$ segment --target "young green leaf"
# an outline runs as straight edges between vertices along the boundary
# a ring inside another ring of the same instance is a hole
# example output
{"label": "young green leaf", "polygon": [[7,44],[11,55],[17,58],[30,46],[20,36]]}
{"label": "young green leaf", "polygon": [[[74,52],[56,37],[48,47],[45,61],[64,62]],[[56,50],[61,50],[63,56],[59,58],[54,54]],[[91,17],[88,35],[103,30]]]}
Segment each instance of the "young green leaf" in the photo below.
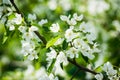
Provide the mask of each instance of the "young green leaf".
{"label": "young green leaf", "polygon": [[62,48],[63,50],[67,49],[68,45],[68,44],[65,39],[63,42]]}
{"label": "young green leaf", "polygon": [[54,44],[60,37],[61,36],[56,36],[58,37],[53,38],[49,41],[48,42],[46,46],[46,48],[48,48],[53,45],[54,45]]}

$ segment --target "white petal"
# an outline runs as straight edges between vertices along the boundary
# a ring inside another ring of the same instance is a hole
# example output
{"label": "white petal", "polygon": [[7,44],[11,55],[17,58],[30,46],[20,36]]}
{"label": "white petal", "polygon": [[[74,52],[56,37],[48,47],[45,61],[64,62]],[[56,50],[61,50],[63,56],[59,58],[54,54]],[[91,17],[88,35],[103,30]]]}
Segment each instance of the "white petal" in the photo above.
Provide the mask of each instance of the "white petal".
{"label": "white petal", "polygon": [[9,28],[10,32],[11,31],[15,30],[15,26],[13,25],[12,24]]}
{"label": "white petal", "polygon": [[66,16],[62,15],[61,14],[60,18],[62,21],[66,21],[70,19]]}
{"label": "white petal", "polygon": [[50,29],[52,32],[57,32],[61,29],[60,28],[58,23],[54,24],[52,24],[52,27],[51,25]]}
{"label": "white petal", "polygon": [[33,60],[34,58],[32,55],[28,55],[28,58],[29,60]]}

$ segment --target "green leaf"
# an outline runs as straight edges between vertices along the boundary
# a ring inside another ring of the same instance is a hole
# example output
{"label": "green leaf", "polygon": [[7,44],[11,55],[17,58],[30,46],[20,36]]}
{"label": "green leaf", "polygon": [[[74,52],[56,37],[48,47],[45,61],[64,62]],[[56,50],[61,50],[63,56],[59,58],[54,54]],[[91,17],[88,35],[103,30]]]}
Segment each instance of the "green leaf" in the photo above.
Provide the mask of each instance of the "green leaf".
{"label": "green leaf", "polygon": [[98,72],[102,72],[102,70],[101,65],[97,67],[94,71]]}
{"label": "green leaf", "polygon": [[50,74],[54,66],[56,59],[53,59],[51,64],[48,68],[48,71]]}
{"label": "green leaf", "polygon": [[53,45],[54,45],[54,44],[60,37],[61,36],[56,36],[58,37],[53,38],[49,41],[48,42],[46,45],[46,48],[48,48]]}
{"label": "green leaf", "polygon": [[8,37],[6,36],[4,36],[2,44],[3,44],[7,41]]}
{"label": "green leaf", "polygon": [[63,42],[62,48],[63,50],[67,49],[68,45],[68,44],[65,39]]}
{"label": "green leaf", "polygon": [[8,17],[9,20],[13,20],[11,19],[15,18],[15,16],[16,15],[12,14]]}
{"label": "green leaf", "polygon": [[9,34],[7,36],[7,33],[4,33],[3,40],[2,39],[2,44],[4,44],[11,39],[15,32],[16,31],[11,31],[13,32],[8,32]]}

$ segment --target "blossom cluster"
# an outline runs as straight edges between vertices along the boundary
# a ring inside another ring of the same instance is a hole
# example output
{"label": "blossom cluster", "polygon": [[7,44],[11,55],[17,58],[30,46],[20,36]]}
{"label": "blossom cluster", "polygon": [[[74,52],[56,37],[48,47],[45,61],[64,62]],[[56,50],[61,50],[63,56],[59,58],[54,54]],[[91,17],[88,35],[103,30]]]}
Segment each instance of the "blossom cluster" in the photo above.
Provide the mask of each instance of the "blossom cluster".
{"label": "blossom cluster", "polygon": [[[118,71],[114,69],[112,64],[109,62],[108,62],[104,64],[102,68],[102,69],[106,74],[108,77],[106,77],[110,80],[119,80],[120,78],[120,74],[118,74]],[[95,75],[95,78],[98,80],[103,80],[104,75],[102,73],[98,73],[100,74]]]}
{"label": "blossom cluster", "polygon": [[[6,23],[6,25],[8,29],[10,32],[14,31],[19,30],[21,35],[22,35],[22,41],[21,39],[22,48],[21,52],[25,57],[26,55],[29,60],[37,59],[38,58],[37,53],[35,50],[36,46],[35,40],[37,40],[37,36],[35,35],[34,31],[37,31],[39,29],[35,26],[33,26],[27,27],[24,22],[24,18],[22,18],[22,15],[17,13],[15,13],[11,12],[7,14],[8,19]],[[35,15],[28,15],[29,20],[34,20],[37,18],[33,18],[36,16]],[[30,17],[32,18],[29,18]]]}
{"label": "blossom cluster", "polygon": [[15,18],[9,19],[6,25],[7,26],[8,26],[10,31],[16,30],[15,29],[15,25],[20,25],[22,23],[22,19],[21,14],[15,13]]}
{"label": "blossom cluster", "polygon": [[[69,26],[69,30],[68,28],[65,32],[65,36],[64,34],[66,41],[70,44],[71,44],[70,48],[68,49],[66,53],[67,53],[67,56],[68,54],[70,58],[78,58],[79,54],[77,53],[81,52],[82,54],[83,55],[89,58],[89,59],[93,59],[94,57],[93,53],[95,52],[99,52],[100,50],[97,48],[98,44],[94,42],[96,38],[96,35],[92,32],[94,31],[89,29],[93,29],[92,27],[94,26],[91,26],[87,23],[83,22],[85,21],[81,22],[80,23],[81,19],[82,21],[83,15],[78,16],[77,13],[74,13],[73,15],[73,19],[72,17],[71,20],[69,15],[68,17],[63,15],[59,18],[61,18],[61,20],[66,21]],[[78,21],[80,24],[77,26],[76,25]],[[92,45],[92,47],[89,46]]]}
{"label": "blossom cluster", "polygon": [[[68,64],[68,58],[72,58],[70,59],[76,58],[80,58],[78,57],[82,55],[92,60],[95,57],[93,53],[98,52],[96,53],[100,52],[100,51],[97,46],[99,45],[95,42],[96,37],[91,28],[91,31],[90,28],[92,27],[94,27],[89,25],[89,24],[82,21],[83,17],[83,15],[78,16],[78,14],[76,13],[74,13],[72,18],[71,19],[71,15],[67,16],[63,15],[60,16],[60,19],[63,21],[65,21],[69,28],[65,30],[64,35],[58,38],[57,39],[52,46],[50,46],[49,50],[51,51],[47,53],[46,52],[48,64],[48,69],[54,64],[52,71],[53,73],[54,71],[55,75],[58,75],[65,76],[66,74],[60,65],[60,64],[64,64],[62,65],[65,66]],[[60,32],[60,25],[57,23],[53,24],[52,25],[50,28],[51,32],[55,33]],[[60,49],[60,50],[56,47],[64,46],[65,43],[67,45],[65,49]]]}
{"label": "blossom cluster", "polygon": [[18,30],[19,28],[19,30],[22,34],[22,39],[21,44],[22,42],[22,48],[21,53],[25,54],[24,55],[24,56],[28,56],[29,61],[30,60],[37,59],[38,58],[37,53],[35,50],[35,44],[34,39],[38,38],[37,37],[34,33],[34,31],[37,31],[39,29],[35,26],[31,26],[27,32],[27,28],[24,26],[19,26]]}

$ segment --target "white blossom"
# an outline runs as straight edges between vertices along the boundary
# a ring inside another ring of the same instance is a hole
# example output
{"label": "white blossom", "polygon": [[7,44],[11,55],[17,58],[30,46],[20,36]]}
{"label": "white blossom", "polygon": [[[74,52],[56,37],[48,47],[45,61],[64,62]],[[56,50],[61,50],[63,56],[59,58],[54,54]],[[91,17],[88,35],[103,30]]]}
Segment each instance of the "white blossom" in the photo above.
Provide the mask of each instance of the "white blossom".
{"label": "white blossom", "polygon": [[94,57],[93,52],[91,51],[93,51],[87,43],[83,40],[79,38],[75,39],[74,39],[73,43],[72,43],[75,48],[79,49],[79,50],[82,54],[90,59],[93,59]]}
{"label": "white blossom", "polygon": [[54,24],[52,24],[52,26],[50,28],[51,31],[54,32],[58,32],[60,29],[60,27],[58,23]]}
{"label": "white blossom", "polygon": [[98,73],[100,74],[96,74],[95,77],[97,80],[103,80],[103,76],[102,73]]}
{"label": "white blossom", "polygon": [[75,19],[73,18],[69,19],[71,20],[67,20],[67,23],[72,26],[76,25],[77,23]]}
{"label": "white blossom", "polygon": [[10,4],[12,3],[8,0],[2,0],[2,3],[5,4]]}
{"label": "white blossom", "polygon": [[85,32],[83,33],[90,32],[90,26],[88,25],[84,22],[82,22],[79,27],[80,31]]}
{"label": "white blossom", "polygon": [[36,51],[35,50],[36,46],[34,41],[32,40],[35,39],[37,40],[36,35],[35,36],[34,31],[37,31],[39,29],[35,26],[31,26],[28,30],[27,32],[27,27],[23,26],[19,26],[18,30],[21,32],[22,32],[22,39],[24,40],[21,41],[22,47],[21,53],[25,56],[27,56],[27,59],[31,60],[36,59],[38,59],[38,56]]}
{"label": "white blossom", "polygon": [[93,42],[96,38],[95,34],[93,33],[89,33],[91,34],[87,34],[86,37],[89,43],[92,44],[93,44]]}
{"label": "white blossom", "polygon": [[38,28],[36,26],[32,26],[29,28],[29,32],[39,31],[38,30]]}
{"label": "white blossom", "polygon": [[65,77],[66,75],[65,71],[61,68],[60,63],[56,61],[53,68],[53,73],[54,71],[55,75],[59,75]]}
{"label": "white blossom", "polygon": [[43,19],[37,23],[41,26],[49,22],[48,21],[47,19]]}
{"label": "white blossom", "polygon": [[[19,25],[20,24],[22,23],[22,19],[21,14],[15,13],[15,17],[12,19],[10,19],[8,20],[6,25],[9,29],[11,31],[15,30],[15,24]],[[11,14],[8,14],[9,17]]]}
{"label": "white blossom", "polygon": [[19,26],[18,30],[23,33],[25,33],[27,29],[26,26]]}
{"label": "white blossom", "polygon": [[72,41],[74,47],[77,48],[78,48],[82,47],[83,41],[79,38],[75,39],[74,39],[73,43]]}
{"label": "white blossom", "polygon": [[49,49],[52,50],[48,53],[46,53],[47,59],[45,60],[49,60],[48,61],[56,58],[57,54],[57,52],[52,48]]}
{"label": "white blossom", "polygon": [[28,58],[29,60],[38,59],[38,55],[37,55],[36,51],[32,51],[30,54],[29,56],[28,54]]}
{"label": "white blossom", "polygon": [[74,12],[73,17],[76,21],[81,21],[83,19],[83,15],[78,16],[76,12],[75,14]]}
{"label": "white blossom", "polygon": [[25,54],[26,57],[29,53],[33,53],[32,52],[35,48],[34,44],[27,41],[22,40],[21,42],[22,44],[22,53],[26,53]]}
{"label": "white blossom", "polygon": [[81,21],[83,19],[83,15],[78,16],[77,13],[74,13],[73,16],[74,17],[70,19],[71,15],[68,16],[68,17],[64,15],[61,15],[60,18],[62,21],[66,21],[70,26],[73,26],[77,24],[77,21]]}
{"label": "white blossom", "polygon": [[13,25],[12,24],[9,28],[10,32],[11,31],[15,30],[15,26]]}
{"label": "white blossom", "polygon": [[94,60],[94,56],[95,57],[91,51],[92,50],[85,51],[87,50],[81,49],[83,50],[80,50],[82,54],[92,60],[93,58]]}
{"label": "white blossom", "polygon": [[1,6],[0,7],[0,19],[2,17],[4,8]]}
{"label": "white blossom", "polygon": [[15,13],[15,18],[11,21],[14,23],[18,25],[22,23],[22,19],[21,14]]}
{"label": "white blossom", "polygon": [[[55,52],[53,48],[52,51],[49,53],[47,53],[48,58],[46,59],[50,61],[51,60],[55,58],[56,58],[56,61],[53,68],[53,72],[56,74],[54,75],[58,75],[65,76],[66,74],[62,68],[61,67],[60,65],[62,62],[64,66],[68,64],[67,57],[66,58],[65,53],[61,52],[63,51],[59,52],[58,57],[56,51]],[[50,64],[49,62],[48,67]],[[56,79],[57,79],[57,78],[56,77]]]}
{"label": "white blossom", "polygon": [[57,76],[56,78],[52,73],[49,75],[49,79],[52,80],[59,80]]}
{"label": "white blossom", "polygon": [[118,20],[114,20],[112,23],[115,27],[115,28],[119,33],[120,31],[120,22]]}
{"label": "white blossom", "polygon": [[57,60],[56,61],[60,63],[63,63],[64,66],[68,64],[67,58],[65,54],[66,53],[63,53],[62,51],[58,53],[60,54],[57,56]]}
{"label": "white blossom", "polygon": [[23,56],[28,56],[29,61],[30,60],[37,59],[38,58],[37,53],[35,50],[35,46],[34,42],[30,41],[32,42],[23,40],[21,41],[22,45],[22,48],[21,53],[25,55]]}
{"label": "white blossom", "polygon": [[52,63],[52,60],[56,58],[57,56],[57,52],[55,51],[56,50],[50,47],[50,52],[46,53],[47,58],[46,59],[48,62],[47,68],[49,68]]}
{"label": "white blossom", "polygon": [[[65,71],[61,68],[60,64],[63,60],[61,61],[58,59],[62,59],[61,56],[58,56],[58,57],[55,63],[53,69],[53,73],[54,71],[55,75],[66,76],[66,75]],[[66,62],[63,64],[66,65]]]}
{"label": "white blossom", "polygon": [[78,58],[79,56],[78,52],[79,50],[73,47],[69,48],[66,52],[67,56],[71,58]]}
{"label": "white blossom", "polygon": [[117,70],[114,70],[112,64],[109,62],[108,62],[104,64],[103,69],[107,74],[109,79],[111,80],[116,76],[117,72]]}
{"label": "white blossom", "polygon": [[70,14],[68,17],[64,15],[61,15],[60,18],[62,21],[68,21],[70,18]]}
{"label": "white blossom", "polygon": [[70,42],[71,41],[79,35],[79,34],[73,32],[73,28],[75,28],[73,26],[71,27],[65,31],[65,37],[67,40],[67,42]]}
{"label": "white blossom", "polygon": [[34,14],[28,14],[28,20],[31,21],[36,20],[36,15]]}
{"label": "white blossom", "polygon": [[97,48],[99,45],[96,43],[94,43],[93,46],[92,53],[97,52],[99,53],[100,52],[102,51]]}

